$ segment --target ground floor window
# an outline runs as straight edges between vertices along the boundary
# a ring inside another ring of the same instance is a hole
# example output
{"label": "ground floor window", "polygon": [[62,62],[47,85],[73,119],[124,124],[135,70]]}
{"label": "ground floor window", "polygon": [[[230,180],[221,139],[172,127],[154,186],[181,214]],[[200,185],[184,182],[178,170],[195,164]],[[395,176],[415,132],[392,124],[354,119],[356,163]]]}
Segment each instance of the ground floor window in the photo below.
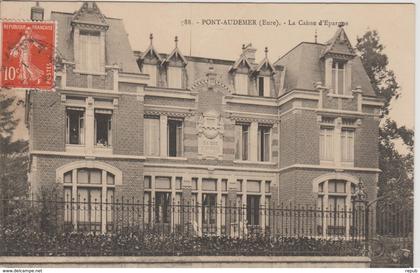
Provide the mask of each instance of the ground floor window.
{"label": "ground floor window", "polygon": [[167,192],[156,192],[155,195],[155,217],[156,223],[170,223],[171,207],[171,193]]}
{"label": "ground floor window", "polygon": [[260,221],[259,222],[260,214],[260,196],[252,195],[248,195],[247,198],[247,219],[248,225],[255,226],[259,225]]}
{"label": "ground floor window", "polygon": [[64,219],[67,229],[82,231],[95,231],[99,232],[111,229],[112,227],[114,211],[113,207],[114,199],[115,175],[104,170],[93,168],[79,168],[65,173],[63,178],[64,186]]}
{"label": "ground floor window", "polygon": [[317,218],[317,223],[318,235],[339,236],[349,236],[352,229],[353,229],[351,199],[355,191],[355,184],[345,180],[335,179],[331,179],[318,184],[318,194],[317,211],[319,211],[319,215]]}

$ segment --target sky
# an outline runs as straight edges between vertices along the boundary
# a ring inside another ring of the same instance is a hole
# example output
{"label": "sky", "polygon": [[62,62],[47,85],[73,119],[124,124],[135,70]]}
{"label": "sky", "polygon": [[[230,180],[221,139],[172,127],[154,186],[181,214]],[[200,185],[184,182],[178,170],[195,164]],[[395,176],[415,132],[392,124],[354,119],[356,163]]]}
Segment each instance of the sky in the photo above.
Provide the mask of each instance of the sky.
{"label": "sky", "polygon": [[[356,38],[361,36],[368,30],[377,30],[385,47],[384,52],[389,58],[389,68],[393,70],[401,87],[401,97],[392,103],[390,116],[400,124],[414,129],[414,61],[415,37],[414,30],[415,22],[414,15],[415,9],[413,4],[288,4],[284,3],[270,4],[248,4],[162,3],[128,3],[98,2],[98,6],[107,17],[122,18],[133,50],[145,50],[149,44],[149,34],[153,33],[154,37],[153,44],[160,53],[169,53],[174,47],[174,37],[178,35],[178,46],[184,55],[189,55],[234,60],[240,56],[242,44],[251,43],[257,49],[256,60],[260,61],[264,56],[264,49],[267,45],[269,51],[268,56],[272,63],[302,41],[314,42],[316,33],[318,42],[322,43],[330,39],[336,30],[337,26],[318,25],[320,20],[327,20],[331,22],[346,21],[345,30],[353,46],[356,44]],[[34,2],[9,2],[0,1],[1,18],[29,19],[30,9]],[[51,10],[66,12],[73,12],[81,7],[81,2],[41,2],[41,6],[45,9],[46,19],[49,19]],[[219,19],[223,20],[234,19],[244,19],[255,20],[258,25],[220,25],[215,23]],[[23,137],[28,136],[25,127],[21,123],[15,137]],[[262,21],[271,22],[276,20],[282,25],[259,25]],[[18,116],[24,118],[22,109],[18,108]],[[23,91],[16,91],[18,96],[24,96]],[[315,26],[310,23],[315,22]]]}

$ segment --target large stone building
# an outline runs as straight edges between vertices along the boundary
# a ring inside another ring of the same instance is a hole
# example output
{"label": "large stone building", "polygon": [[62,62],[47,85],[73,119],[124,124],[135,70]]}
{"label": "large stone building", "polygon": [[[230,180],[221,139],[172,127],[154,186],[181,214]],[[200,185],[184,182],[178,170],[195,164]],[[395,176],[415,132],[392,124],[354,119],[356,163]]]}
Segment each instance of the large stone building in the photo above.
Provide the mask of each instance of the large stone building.
{"label": "large stone building", "polygon": [[[355,53],[342,27],[338,28],[329,41],[323,44],[303,42],[275,61],[270,61],[265,48],[265,59],[255,60],[256,49],[250,44],[242,46],[242,52],[234,61],[183,55],[175,40],[173,51],[168,54],[157,52],[151,34],[149,47],[141,51],[132,51],[122,20],[104,16],[95,3],[85,2],[76,13],[52,12],[51,19],[58,23],[56,92],[30,92],[27,96],[27,123],[30,131],[31,191],[39,194],[42,185],[58,187],[67,200],[82,200],[86,202],[132,199],[145,204],[152,202],[163,212],[170,202],[190,202],[211,208],[217,204],[236,204],[244,207],[248,224],[265,227],[268,220],[257,212],[261,209],[291,202],[327,207],[350,206],[352,193],[360,180],[364,183],[370,200],[376,197],[378,174],[378,140],[379,112],[382,102],[375,94],[360,59]],[[203,227],[208,224],[214,224],[218,233],[227,220],[217,213],[209,215],[197,214],[196,224]],[[142,215],[144,221],[169,221],[166,214],[157,212],[153,215]],[[94,219],[100,229],[106,229],[106,213]],[[77,225],[80,218],[70,215],[66,219]]]}

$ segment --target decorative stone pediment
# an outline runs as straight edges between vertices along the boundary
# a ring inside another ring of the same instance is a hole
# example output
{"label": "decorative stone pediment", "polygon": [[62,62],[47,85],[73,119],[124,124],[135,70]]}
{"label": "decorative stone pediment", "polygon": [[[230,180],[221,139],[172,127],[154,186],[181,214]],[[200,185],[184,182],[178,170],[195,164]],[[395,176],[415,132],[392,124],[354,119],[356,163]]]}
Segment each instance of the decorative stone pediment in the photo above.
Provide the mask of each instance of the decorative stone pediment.
{"label": "decorative stone pediment", "polygon": [[326,43],[327,46],[322,54],[322,57],[331,56],[335,58],[346,59],[351,59],[355,57],[356,55],[354,50],[341,24],[338,29],[332,38],[328,41]]}
{"label": "decorative stone pediment", "polygon": [[198,118],[197,124],[198,138],[198,154],[199,158],[222,159],[223,155],[223,141],[224,125],[222,116],[217,111],[211,110],[201,114]]}
{"label": "decorative stone pediment", "polygon": [[104,30],[108,29],[109,26],[104,16],[99,9],[95,2],[90,1],[88,2],[84,2],[80,9],[74,14],[71,24],[74,25],[78,25],[84,28],[94,28]]}

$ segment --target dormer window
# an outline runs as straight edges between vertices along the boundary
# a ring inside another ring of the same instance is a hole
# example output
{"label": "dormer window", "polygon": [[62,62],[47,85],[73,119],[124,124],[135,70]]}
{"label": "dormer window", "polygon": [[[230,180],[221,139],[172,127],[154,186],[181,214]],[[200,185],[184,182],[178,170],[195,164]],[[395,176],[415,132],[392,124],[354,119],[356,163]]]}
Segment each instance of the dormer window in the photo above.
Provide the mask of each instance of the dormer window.
{"label": "dormer window", "polygon": [[175,47],[174,49],[163,62],[166,66],[167,68],[167,87],[170,88],[182,89],[183,88],[183,75],[184,69],[187,64],[187,60],[180,51],[178,47],[178,38],[179,37],[175,36]]}
{"label": "dormer window", "polygon": [[261,76],[259,77],[258,78],[258,88],[259,96],[262,97],[269,97],[270,95],[270,77],[266,76]]}
{"label": "dormer window", "polygon": [[149,37],[150,41],[150,44],[148,48],[143,52],[138,61],[138,62],[143,65],[141,67],[142,73],[150,75],[149,76],[149,78],[148,85],[153,86],[158,86],[158,77],[160,77],[159,71],[158,67],[162,64],[163,60],[160,55],[156,50],[153,45],[153,34],[151,33]]}
{"label": "dormer window", "polygon": [[341,95],[345,94],[345,62],[343,61],[333,60],[332,73],[332,86],[331,86],[336,94],[340,94]]}
{"label": "dormer window", "polygon": [[157,67],[156,65],[148,64],[144,64],[142,70],[143,73],[149,75],[149,85],[153,86],[157,86]]}
{"label": "dormer window", "polygon": [[248,76],[247,74],[237,73],[235,76],[235,88],[236,94],[247,95],[248,93]]}
{"label": "dormer window", "polygon": [[181,89],[182,87],[182,68],[180,67],[175,67],[169,66],[167,71],[168,85],[169,88],[174,88]]}
{"label": "dormer window", "polygon": [[90,72],[98,72],[101,70],[100,67],[101,62],[100,59],[100,32],[96,32],[80,31],[80,37],[79,35],[80,43],[80,70]]}
{"label": "dormer window", "polygon": [[73,46],[74,52],[75,72],[85,74],[103,74],[105,71],[106,60],[105,59],[105,39],[106,33],[109,28],[109,26],[105,17],[101,12],[95,2],[84,2],[81,8],[77,11],[75,13],[71,21],[71,23],[73,34]]}

